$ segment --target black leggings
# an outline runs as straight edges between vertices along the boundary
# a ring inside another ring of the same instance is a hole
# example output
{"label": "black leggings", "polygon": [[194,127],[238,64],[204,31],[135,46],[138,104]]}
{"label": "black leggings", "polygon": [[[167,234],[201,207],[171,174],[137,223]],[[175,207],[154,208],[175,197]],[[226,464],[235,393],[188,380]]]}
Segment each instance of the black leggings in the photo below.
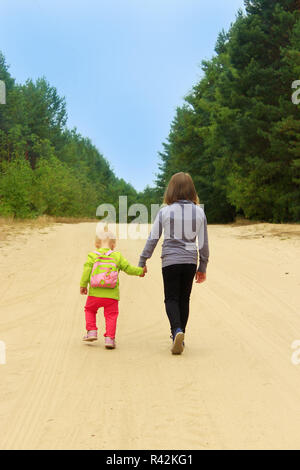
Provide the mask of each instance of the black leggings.
{"label": "black leggings", "polygon": [[196,272],[196,265],[192,264],[175,264],[163,268],[162,271],[164,284],[165,304],[166,310],[170,323],[172,333],[178,328],[182,329],[184,333],[189,315],[189,303],[193,282]]}

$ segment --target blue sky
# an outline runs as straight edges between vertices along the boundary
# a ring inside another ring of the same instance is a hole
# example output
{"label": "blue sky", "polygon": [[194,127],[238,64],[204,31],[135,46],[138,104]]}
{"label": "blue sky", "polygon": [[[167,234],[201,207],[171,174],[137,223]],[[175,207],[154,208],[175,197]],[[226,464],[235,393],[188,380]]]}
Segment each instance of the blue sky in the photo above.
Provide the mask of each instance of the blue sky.
{"label": "blue sky", "polygon": [[76,127],[81,134],[90,138],[107,159],[118,176],[131,183],[139,190],[153,183],[159,160],[158,153],[167,137],[177,106],[182,104],[183,98],[201,76],[200,60],[212,57],[217,36],[222,28],[228,29],[239,8],[243,6],[243,0],[139,0],[2,0],[0,4],[0,50],[4,53],[12,75],[20,83],[29,78],[45,77],[66,98],[68,111],[68,127]]}

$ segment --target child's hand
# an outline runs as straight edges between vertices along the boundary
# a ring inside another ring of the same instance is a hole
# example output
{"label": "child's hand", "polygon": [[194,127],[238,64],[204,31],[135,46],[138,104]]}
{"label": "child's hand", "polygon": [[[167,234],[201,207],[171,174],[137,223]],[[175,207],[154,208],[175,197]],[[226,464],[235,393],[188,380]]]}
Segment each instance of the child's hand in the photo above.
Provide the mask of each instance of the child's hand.
{"label": "child's hand", "polygon": [[206,273],[204,273],[197,271],[196,276],[196,283],[202,283],[206,281]]}
{"label": "child's hand", "polygon": [[87,295],[87,288],[85,287],[80,287],[80,294],[83,295]]}
{"label": "child's hand", "polygon": [[143,269],[143,273],[139,276],[141,277],[145,277],[145,275],[147,272],[147,268],[146,265]]}

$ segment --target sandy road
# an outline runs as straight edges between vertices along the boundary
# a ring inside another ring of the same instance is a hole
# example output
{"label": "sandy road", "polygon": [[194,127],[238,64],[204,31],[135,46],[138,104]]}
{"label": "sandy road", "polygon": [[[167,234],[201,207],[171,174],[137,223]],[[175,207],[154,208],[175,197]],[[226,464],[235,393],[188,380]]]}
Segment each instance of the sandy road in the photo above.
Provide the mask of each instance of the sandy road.
{"label": "sandy road", "polygon": [[[121,275],[121,299],[118,327],[118,348],[114,351],[105,351],[102,338],[96,345],[81,344],[84,327],[83,307],[85,299],[78,294],[78,284],[86,254],[92,247],[94,224],[84,224],[55,226],[43,231],[30,232],[0,248],[0,340],[5,341],[7,350],[7,364],[0,366],[0,449],[167,449],[300,448],[300,366],[291,364],[292,342],[300,337],[300,248],[299,227],[258,225],[242,227],[210,226],[211,261],[206,285],[194,287],[186,351],[182,357],[171,356],[168,326],[163,304],[159,249],[149,264],[149,276],[143,279]],[[144,241],[120,241],[119,250],[135,264]],[[99,312],[99,325],[103,334],[103,316]]]}

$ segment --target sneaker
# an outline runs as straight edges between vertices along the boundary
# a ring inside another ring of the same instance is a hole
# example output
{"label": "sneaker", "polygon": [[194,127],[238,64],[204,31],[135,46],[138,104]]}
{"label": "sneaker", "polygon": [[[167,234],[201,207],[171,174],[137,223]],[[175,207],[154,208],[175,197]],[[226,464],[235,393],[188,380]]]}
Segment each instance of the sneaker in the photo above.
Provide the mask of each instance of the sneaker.
{"label": "sneaker", "polygon": [[109,337],[105,337],[105,348],[108,349],[115,349],[116,346],[115,341],[115,340]]}
{"label": "sneaker", "polygon": [[[174,337],[172,333],[170,336],[170,338],[172,341],[173,342],[174,341]],[[184,340],[182,344],[183,348],[185,348],[185,344]]]}
{"label": "sneaker", "polygon": [[83,337],[83,341],[88,342],[90,342],[97,341],[98,337],[97,336],[97,330],[91,330],[86,332],[88,333]]}
{"label": "sneaker", "polygon": [[184,342],[184,334],[182,330],[181,329],[177,329],[174,333],[173,344],[171,351],[173,355],[179,355],[183,352],[184,348],[183,344]]}

